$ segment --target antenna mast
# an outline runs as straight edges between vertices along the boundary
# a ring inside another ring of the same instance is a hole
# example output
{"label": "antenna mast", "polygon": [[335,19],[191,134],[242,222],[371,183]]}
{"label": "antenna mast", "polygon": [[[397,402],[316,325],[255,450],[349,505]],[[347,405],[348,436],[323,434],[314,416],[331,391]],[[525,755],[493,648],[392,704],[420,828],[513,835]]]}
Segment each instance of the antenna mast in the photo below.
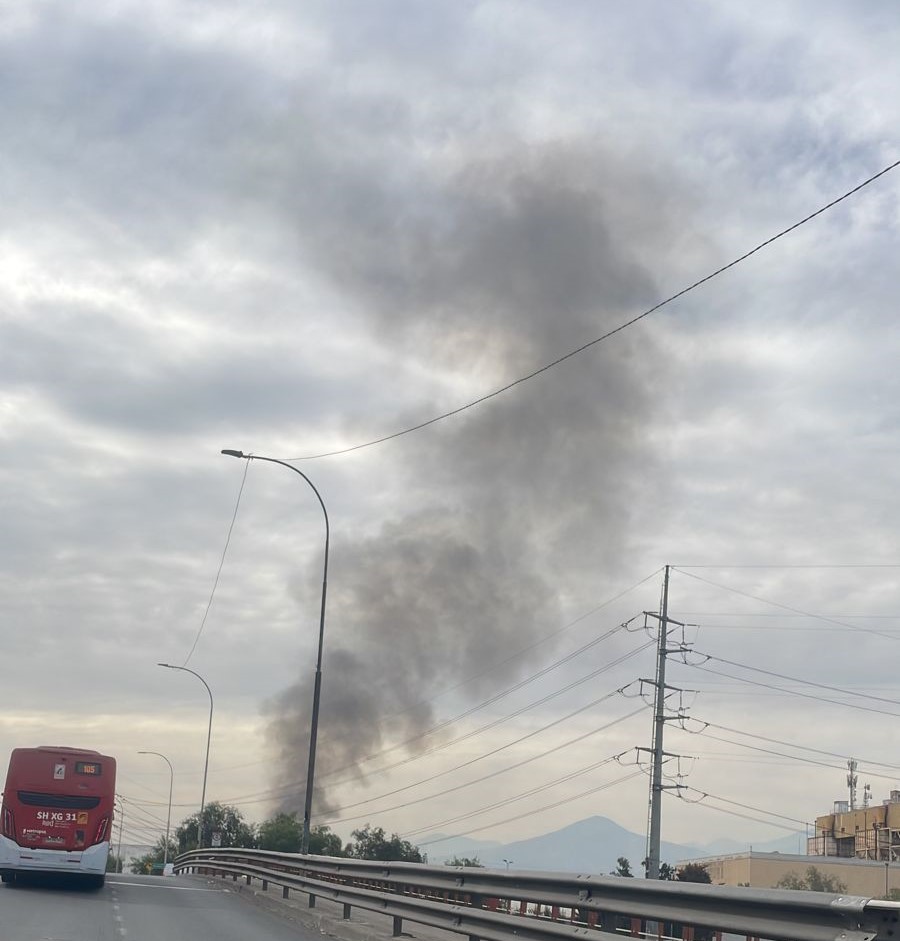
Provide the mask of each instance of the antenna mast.
{"label": "antenna mast", "polygon": [[857,770],[858,765],[856,759],[850,758],[847,763],[849,771],[846,779],[849,790],[849,806],[851,811],[856,810],[856,796],[858,779]]}

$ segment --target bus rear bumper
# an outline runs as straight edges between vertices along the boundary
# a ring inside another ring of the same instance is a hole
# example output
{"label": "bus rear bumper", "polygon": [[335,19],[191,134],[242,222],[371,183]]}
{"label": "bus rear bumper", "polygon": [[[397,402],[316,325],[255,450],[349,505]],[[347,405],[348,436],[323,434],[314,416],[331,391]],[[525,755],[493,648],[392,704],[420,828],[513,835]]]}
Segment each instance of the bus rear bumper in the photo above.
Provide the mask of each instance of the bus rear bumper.
{"label": "bus rear bumper", "polygon": [[46,872],[101,875],[105,873],[110,843],[105,842],[88,848],[82,851],[72,851],[41,849],[31,849],[19,846],[8,838],[0,835],[0,871],[4,874],[19,872]]}

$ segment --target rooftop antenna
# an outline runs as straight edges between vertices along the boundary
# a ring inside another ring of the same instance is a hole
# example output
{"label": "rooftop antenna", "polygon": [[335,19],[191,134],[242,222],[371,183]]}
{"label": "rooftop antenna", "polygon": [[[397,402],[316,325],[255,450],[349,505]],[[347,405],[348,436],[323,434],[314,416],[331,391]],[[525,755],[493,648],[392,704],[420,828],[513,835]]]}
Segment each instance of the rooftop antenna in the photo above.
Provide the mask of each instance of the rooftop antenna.
{"label": "rooftop antenna", "polygon": [[872,793],[871,784],[864,784],[863,803],[863,808],[865,809],[869,807],[870,805]]}
{"label": "rooftop antenna", "polygon": [[847,763],[849,771],[846,779],[849,790],[849,807],[851,811],[856,810],[856,792],[858,780],[857,769],[858,765],[856,759],[850,758]]}

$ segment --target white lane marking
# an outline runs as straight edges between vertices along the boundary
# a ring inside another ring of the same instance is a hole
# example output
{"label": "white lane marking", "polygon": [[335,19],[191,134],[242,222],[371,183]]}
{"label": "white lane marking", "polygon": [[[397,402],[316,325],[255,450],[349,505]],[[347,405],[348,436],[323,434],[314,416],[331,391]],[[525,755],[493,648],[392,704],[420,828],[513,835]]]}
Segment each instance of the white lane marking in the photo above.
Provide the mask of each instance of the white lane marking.
{"label": "white lane marking", "polygon": [[[115,888],[111,888],[112,905],[114,912],[115,929],[118,939],[123,939],[127,936],[127,931],[125,927],[121,913],[117,892]],[[108,884],[113,885],[108,880]]]}
{"label": "white lane marking", "polygon": [[137,888],[165,889],[177,891],[206,892],[227,892],[230,890],[217,888],[209,888],[182,886],[178,886],[162,884],[142,883],[137,882],[131,883],[120,882],[114,884]]}

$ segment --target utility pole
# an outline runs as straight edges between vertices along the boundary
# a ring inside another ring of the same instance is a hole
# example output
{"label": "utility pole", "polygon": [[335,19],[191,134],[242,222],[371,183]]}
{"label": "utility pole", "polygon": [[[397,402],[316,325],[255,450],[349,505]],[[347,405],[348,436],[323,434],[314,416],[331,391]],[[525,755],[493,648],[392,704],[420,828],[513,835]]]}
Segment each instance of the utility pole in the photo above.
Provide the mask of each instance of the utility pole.
{"label": "utility pole", "polygon": [[119,829],[117,853],[117,871],[121,874],[124,870],[122,855],[122,841],[124,825],[124,804],[120,796],[119,801]]}
{"label": "utility pole", "polygon": [[668,597],[670,566],[665,565],[660,615],[649,615],[659,618],[658,635],[654,706],[654,723],[648,835],[647,845],[646,878],[657,880],[660,874],[661,806],[663,790],[680,786],[663,784],[662,768],[665,757],[679,757],[665,753],[663,744],[665,722],[670,719],[679,719],[682,715],[665,716],[666,690],[675,688],[666,686],[665,678],[667,654],[674,652],[681,652],[687,649],[683,644],[669,649],[667,641],[669,623],[684,627],[683,623],[668,618]]}

